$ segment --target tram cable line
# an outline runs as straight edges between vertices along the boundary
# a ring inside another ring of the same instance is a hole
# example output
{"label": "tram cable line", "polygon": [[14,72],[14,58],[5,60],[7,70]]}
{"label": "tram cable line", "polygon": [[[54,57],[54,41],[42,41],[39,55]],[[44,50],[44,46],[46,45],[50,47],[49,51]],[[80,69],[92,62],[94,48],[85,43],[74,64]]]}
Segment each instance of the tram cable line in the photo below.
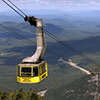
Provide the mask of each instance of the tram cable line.
{"label": "tram cable line", "polygon": [[22,17],[24,18],[24,16],[20,13],[8,3],[4,0],[1,0],[6,4],[18,14]]}
{"label": "tram cable line", "polygon": [[[15,37],[19,38],[21,40],[21,39],[27,39],[27,41],[26,40],[23,40],[23,41],[26,41],[29,45],[32,45],[33,44],[33,41],[22,35],[1,24],[0,24],[0,28],[3,29],[4,31],[7,31],[8,30],[8,32],[10,34],[12,33],[12,34],[14,36],[14,35],[17,35]],[[71,49],[71,51],[73,51],[74,52],[76,49],[75,49],[68,44],[67,44],[66,43],[48,31],[46,30],[44,30],[45,34],[52,38],[52,39],[56,40],[59,43],[62,45],[68,48],[68,49]],[[61,57],[60,55],[57,54],[58,54],[50,50],[48,50],[51,53],[52,52],[53,54],[56,55],[57,57]],[[77,52],[80,57],[80,53]],[[81,55],[83,58],[84,56]],[[88,60],[86,59],[86,57],[84,59]],[[73,49],[75,50],[73,51]],[[90,61],[90,60],[88,59]],[[92,62],[93,63],[93,61]],[[14,33],[14,34],[13,34]],[[29,41],[30,41],[30,42]],[[35,43],[34,43],[35,44]],[[82,54],[82,53],[81,53]]]}
{"label": "tram cable line", "polygon": [[[35,42],[22,35],[17,32],[16,32],[9,28],[1,24],[0,25],[1,31],[3,27],[3,31],[5,31],[9,33],[9,34],[27,43],[32,46],[33,42],[35,45]],[[52,54],[59,58],[62,56],[60,55],[59,54],[52,51],[48,49],[47,48],[47,53],[51,55]],[[52,38],[54,39],[55,39],[53,36],[51,37],[51,35],[50,35],[45,31],[46,34],[48,34],[48,36]],[[22,40],[23,39],[28,39],[26,40]],[[65,57],[64,59],[66,59]]]}
{"label": "tram cable line", "polygon": [[89,58],[85,55],[83,54],[79,51],[74,48],[67,43],[66,43],[53,34],[46,30],[44,31],[45,33],[46,34],[56,41],[62,45],[75,53],[89,62],[96,65],[97,66],[99,65],[97,64],[93,61],[93,60]]}
{"label": "tram cable line", "polygon": [[34,43],[35,45],[35,42],[30,39],[29,39],[26,37],[22,35],[15,31],[14,31],[11,29],[1,24],[0,25],[0,29],[3,31],[7,32],[11,35],[23,41],[29,43],[27,44],[32,45]]}
{"label": "tram cable line", "polygon": [[18,10],[25,16],[27,16],[24,12],[15,5],[12,1],[8,0],[14,7]]}

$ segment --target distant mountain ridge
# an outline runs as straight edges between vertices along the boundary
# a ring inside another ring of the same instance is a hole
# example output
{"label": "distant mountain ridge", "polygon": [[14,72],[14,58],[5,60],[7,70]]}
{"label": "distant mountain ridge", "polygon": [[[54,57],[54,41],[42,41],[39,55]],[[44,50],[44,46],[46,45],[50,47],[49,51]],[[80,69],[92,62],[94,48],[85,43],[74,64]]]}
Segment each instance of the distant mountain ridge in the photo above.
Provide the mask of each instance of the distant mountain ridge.
{"label": "distant mountain ridge", "polygon": [[[36,18],[49,19],[57,19],[61,20],[68,19],[76,19],[74,18],[83,19],[81,20],[85,19],[89,19],[89,17],[92,21],[94,19],[92,18],[99,19],[100,17],[100,10],[93,10],[87,11],[89,10],[85,11],[65,11],[57,10],[53,9],[55,10],[47,9],[43,9],[41,10],[23,10],[23,12],[25,12],[27,16],[35,16]],[[8,21],[21,22],[24,20],[17,14],[11,10],[10,11],[0,12],[0,18],[1,18],[0,22]]]}
{"label": "distant mountain ridge", "polygon": [[24,20],[20,17],[16,16],[11,16],[1,15],[0,18],[0,23],[7,21],[16,22],[22,22]]}
{"label": "distant mountain ridge", "polygon": [[[32,16],[39,15],[58,15],[64,13],[64,11],[53,9],[43,9],[39,10],[21,10],[27,15],[34,15]],[[14,11],[10,10],[8,11],[0,12],[0,15],[15,16],[17,15]]]}

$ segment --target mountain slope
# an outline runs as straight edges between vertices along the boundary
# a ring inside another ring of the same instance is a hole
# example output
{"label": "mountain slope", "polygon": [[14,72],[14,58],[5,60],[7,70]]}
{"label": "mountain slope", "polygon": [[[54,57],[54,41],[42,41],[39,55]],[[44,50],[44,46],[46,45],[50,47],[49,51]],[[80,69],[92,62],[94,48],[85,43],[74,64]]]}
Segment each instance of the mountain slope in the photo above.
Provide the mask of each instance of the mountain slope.
{"label": "mountain slope", "polygon": [[46,99],[49,100],[89,100],[93,99],[95,94],[96,88],[96,83],[94,75],[89,75],[91,76],[85,76],[78,79],[69,84],[58,87],[54,89],[49,90],[47,94],[46,95]]}

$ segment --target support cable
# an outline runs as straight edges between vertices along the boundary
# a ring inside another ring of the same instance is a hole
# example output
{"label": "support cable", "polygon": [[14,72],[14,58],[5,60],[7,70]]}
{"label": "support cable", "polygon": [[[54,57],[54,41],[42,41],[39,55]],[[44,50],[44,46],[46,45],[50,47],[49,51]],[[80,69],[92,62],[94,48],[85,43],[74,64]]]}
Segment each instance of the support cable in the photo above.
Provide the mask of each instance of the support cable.
{"label": "support cable", "polygon": [[[16,32],[5,26],[1,24],[0,25],[0,29],[4,31],[9,33],[10,35],[14,36],[19,39],[22,40],[23,38],[23,41],[29,43],[27,44],[32,45],[34,42],[34,44],[36,43],[26,37]],[[28,40],[25,40],[26,39]]]}
{"label": "support cable", "polygon": [[93,60],[82,54],[82,53],[71,46],[60,39],[53,34],[46,30],[44,30],[45,34],[46,34],[52,38],[65,47],[69,49],[78,55],[87,60],[87,61],[92,63],[98,66]]}
{"label": "support cable", "polygon": [[4,0],[1,0],[5,3],[12,9],[22,17],[24,18],[25,17],[21,14],[9,4]]}
{"label": "support cable", "polygon": [[14,3],[9,0],[8,1],[16,8],[23,14],[26,16],[27,16],[24,12],[17,7]]}
{"label": "support cable", "polygon": [[[26,40],[22,40],[24,41],[31,45],[33,44],[33,41],[22,35],[14,31],[13,31],[9,28],[1,24],[0,23],[0,28],[12,35],[14,36],[17,35],[15,36],[21,40],[24,39],[28,39]],[[52,35],[50,35],[46,30],[45,32],[46,34],[58,42],[64,46],[68,48],[72,51],[74,52],[73,48],[70,48],[69,45],[66,45],[65,42],[61,41],[63,40],[60,41],[60,39],[55,37]],[[48,50],[49,52],[53,52],[51,53],[55,55],[58,57],[62,57],[60,55],[52,51]],[[84,59],[88,60],[86,58],[86,57]],[[80,55],[79,53],[78,55]],[[83,55],[82,57],[84,57]],[[13,35],[13,33],[14,33],[14,34]],[[90,62],[90,59],[89,60]],[[93,61],[92,62],[93,64]]]}

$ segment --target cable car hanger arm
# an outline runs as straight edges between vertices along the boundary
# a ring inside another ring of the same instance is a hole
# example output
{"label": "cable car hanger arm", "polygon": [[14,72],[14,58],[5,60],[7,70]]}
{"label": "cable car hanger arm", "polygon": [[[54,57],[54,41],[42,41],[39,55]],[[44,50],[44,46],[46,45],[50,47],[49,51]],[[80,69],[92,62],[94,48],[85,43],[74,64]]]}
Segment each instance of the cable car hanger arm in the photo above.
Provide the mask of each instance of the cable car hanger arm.
{"label": "cable car hanger arm", "polygon": [[[36,63],[41,61],[45,53],[46,49],[46,44],[44,36],[43,26],[42,21],[41,19],[38,19],[33,16],[29,16],[29,17],[24,13],[14,4],[9,0],[7,1],[9,2],[8,4],[5,0],[1,0],[5,3],[17,13],[22,17],[23,17],[25,21],[28,21],[31,25],[36,27],[37,29],[37,34],[36,32],[37,38],[37,47],[36,51],[33,55],[33,56],[25,58],[26,59],[23,59],[22,63],[28,63],[26,62],[31,63]],[[16,8],[11,7],[13,6]]]}
{"label": "cable car hanger arm", "polygon": [[[28,21],[31,22],[32,26],[33,24],[37,29],[37,34],[36,32],[37,38],[37,47],[36,51],[33,56],[29,57],[28,57],[22,60],[24,61],[21,62],[31,62],[29,63],[35,62],[33,63],[40,62],[41,61],[45,53],[46,49],[46,44],[44,36],[43,26],[42,21],[41,19],[35,19],[34,17],[30,17],[29,16]],[[29,18],[34,18],[32,19],[34,20],[31,19],[32,21],[29,20]]]}

